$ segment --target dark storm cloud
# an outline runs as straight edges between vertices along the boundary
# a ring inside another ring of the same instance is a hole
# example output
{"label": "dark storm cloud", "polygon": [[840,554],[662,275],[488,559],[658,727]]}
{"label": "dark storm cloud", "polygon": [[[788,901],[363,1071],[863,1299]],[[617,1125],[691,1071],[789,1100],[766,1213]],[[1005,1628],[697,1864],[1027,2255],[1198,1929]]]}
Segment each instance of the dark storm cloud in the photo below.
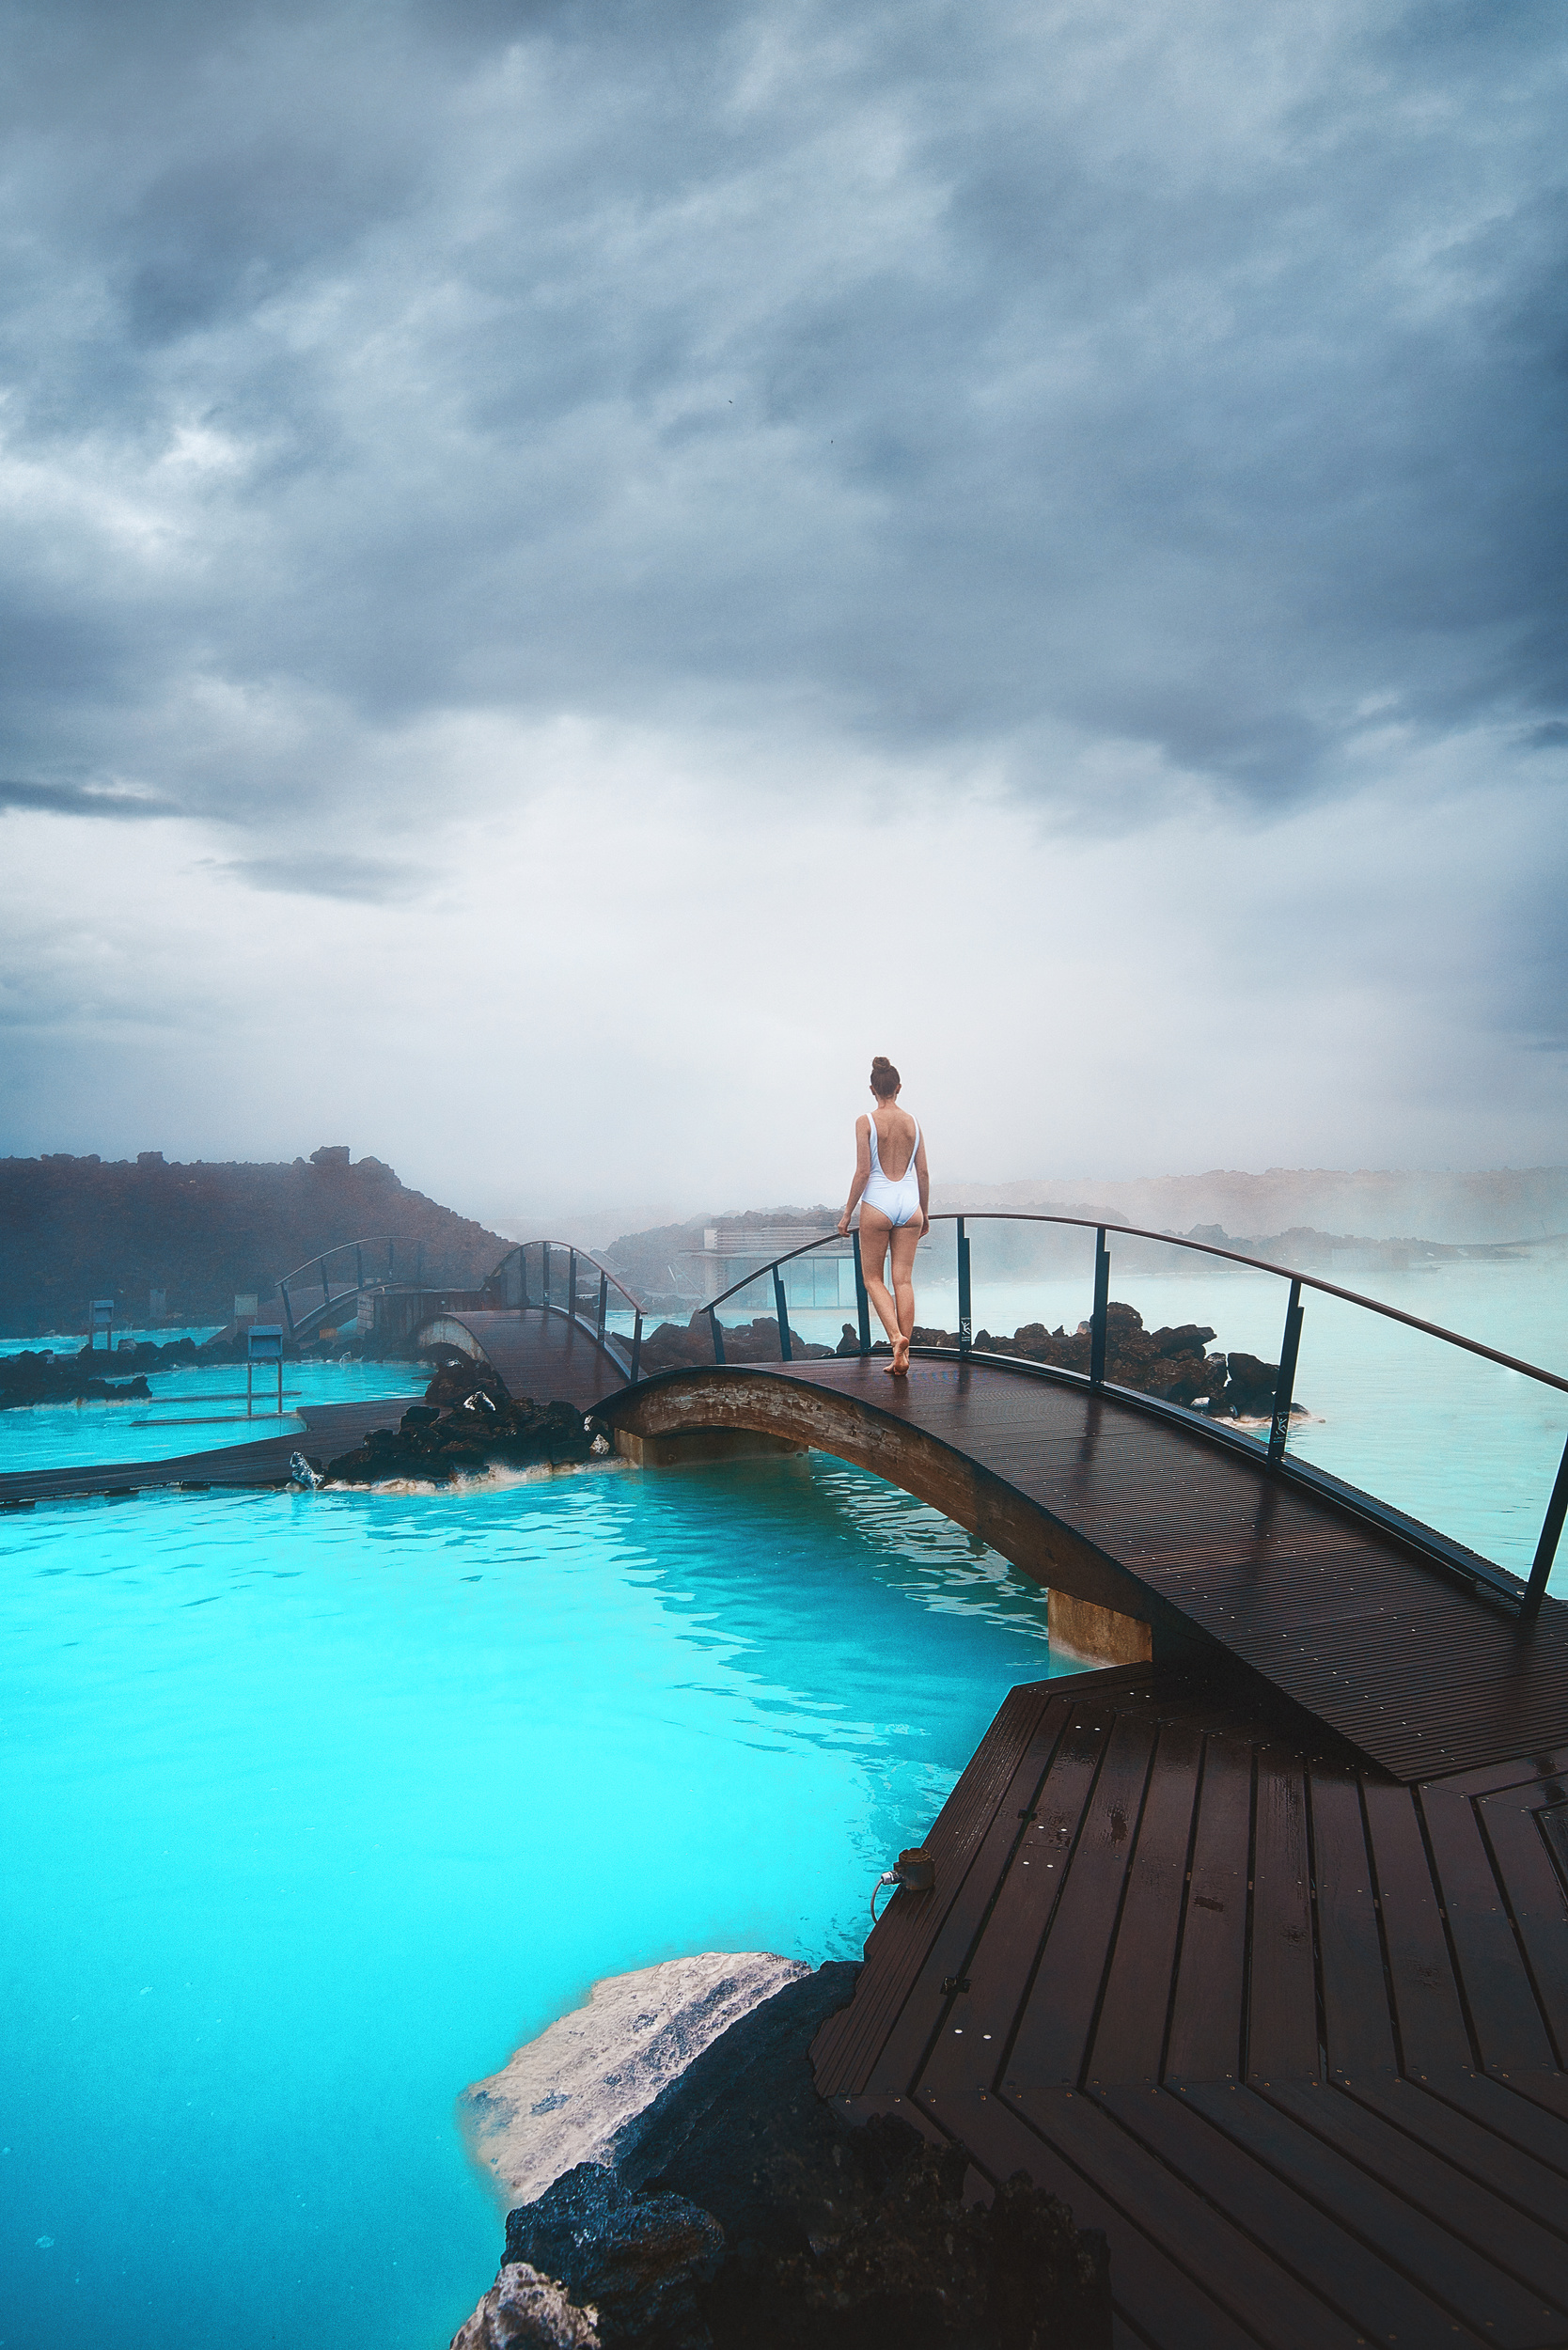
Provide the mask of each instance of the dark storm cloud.
{"label": "dark storm cloud", "polygon": [[142,821],[171,816],[180,812],[174,804],[147,795],[78,784],[33,782],[0,777],[0,809],[119,821]]}
{"label": "dark storm cloud", "polygon": [[188,773],[183,710],[192,693],[331,702],[352,728],[487,707],[837,726],[892,748],[998,748],[1019,786],[1058,790],[1073,742],[1128,744],[1263,806],[1327,788],[1368,727],[1430,736],[1504,719],[1550,748],[1564,708],[1564,37],[1555,6],[1145,6],[660,7],[626,5],[83,8],[13,11],[6,116],[17,229],[0,260],[11,527],[0,595],[31,616],[10,761],[116,766],[254,823],[345,791],[343,749],[257,741]]}

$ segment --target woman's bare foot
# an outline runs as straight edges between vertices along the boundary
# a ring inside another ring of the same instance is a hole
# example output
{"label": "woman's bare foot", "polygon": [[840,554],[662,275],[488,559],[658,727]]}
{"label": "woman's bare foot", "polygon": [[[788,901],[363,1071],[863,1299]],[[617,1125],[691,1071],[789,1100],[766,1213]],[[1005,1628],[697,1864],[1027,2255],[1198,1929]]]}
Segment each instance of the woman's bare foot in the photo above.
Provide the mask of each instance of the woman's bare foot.
{"label": "woman's bare foot", "polygon": [[889,1369],[892,1376],[907,1376],[909,1363],[910,1339],[902,1335],[894,1344],[892,1359]]}

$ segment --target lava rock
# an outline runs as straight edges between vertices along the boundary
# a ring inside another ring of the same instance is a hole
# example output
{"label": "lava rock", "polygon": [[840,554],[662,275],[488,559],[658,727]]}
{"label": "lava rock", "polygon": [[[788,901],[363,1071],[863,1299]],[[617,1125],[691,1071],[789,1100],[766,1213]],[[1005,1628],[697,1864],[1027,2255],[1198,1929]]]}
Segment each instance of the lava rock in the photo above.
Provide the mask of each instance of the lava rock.
{"label": "lava rock", "polygon": [[[693,1312],[688,1325],[663,1322],[644,1338],[639,1364],[642,1376],[663,1370],[711,1366],[714,1359],[710,1318],[704,1308]],[[781,1352],[776,1315],[757,1316],[749,1324],[724,1324],[723,1342],[728,1365],[780,1361]],[[838,1350],[807,1340],[792,1330],[792,1359],[829,1359]]]}
{"label": "lava rock", "polygon": [[724,2232],[714,2217],[676,2194],[635,2195],[610,2171],[591,2163],[569,2170],[538,2201],[519,2207],[508,2215],[505,2258],[559,2277],[574,2299],[595,2306],[604,2350],[617,2350],[617,2345],[657,2345],[657,2350],[708,2350],[711,2337],[698,2309],[698,2288],[713,2280],[724,2252]]}
{"label": "lava rock", "polygon": [[[474,1473],[493,1465],[516,1467],[577,1463],[593,1457],[594,1437],[577,1406],[560,1400],[540,1404],[528,1398],[511,1399],[499,1386],[450,1380],[444,1370],[430,1383],[425,1402],[406,1409],[398,1429],[370,1430],[358,1449],[329,1463],[328,1476],[337,1482],[365,1483],[398,1478],[442,1482],[458,1473]],[[476,1369],[470,1362],[463,1367],[468,1375]],[[449,1407],[441,1408],[444,1392]]]}
{"label": "lava rock", "polygon": [[602,2350],[596,2311],[570,2301],[562,2288],[525,2264],[504,2264],[494,2285],[453,2338],[449,2350]]}

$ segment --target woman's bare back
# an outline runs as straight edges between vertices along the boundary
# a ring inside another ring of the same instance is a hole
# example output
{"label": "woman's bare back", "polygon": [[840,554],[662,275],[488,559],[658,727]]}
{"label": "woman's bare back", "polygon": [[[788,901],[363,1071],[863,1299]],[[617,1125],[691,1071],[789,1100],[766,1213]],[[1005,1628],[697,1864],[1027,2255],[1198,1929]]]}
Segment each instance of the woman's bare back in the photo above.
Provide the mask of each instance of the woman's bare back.
{"label": "woman's bare back", "polygon": [[870,1121],[875,1126],[879,1165],[891,1183],[900,1183],[907,1172],[915,1152],[917,1129],[914,1117],[890,1102],[870,1114]]}

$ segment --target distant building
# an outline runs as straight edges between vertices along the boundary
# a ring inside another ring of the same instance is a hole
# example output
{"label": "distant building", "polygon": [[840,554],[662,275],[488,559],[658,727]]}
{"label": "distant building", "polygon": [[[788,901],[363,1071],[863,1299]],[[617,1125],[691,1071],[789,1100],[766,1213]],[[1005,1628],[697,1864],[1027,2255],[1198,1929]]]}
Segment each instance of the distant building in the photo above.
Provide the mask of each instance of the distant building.
{"label": "distant building", "polygon": [[[703,1247],[682,1252],[697,1277],[705,1301],[714,1299],[748,1273],[760,1272],[779,1256],[830,1234],[835,1235],[823,1246],[781,1268],[787,1302],[792,1308],[855,1310],[855,1299],[852,1240],[836,1236],[837,1215],[824,1209],[792,1218],[772,1218],[758,1214],[720,1219],[703,1231]],[[775,1306],[771,1279],[762,1279],[750,1295],[744,1292],[730,1303],[736,1308],[753,1308],[757,1313],[771,1312]]]}

